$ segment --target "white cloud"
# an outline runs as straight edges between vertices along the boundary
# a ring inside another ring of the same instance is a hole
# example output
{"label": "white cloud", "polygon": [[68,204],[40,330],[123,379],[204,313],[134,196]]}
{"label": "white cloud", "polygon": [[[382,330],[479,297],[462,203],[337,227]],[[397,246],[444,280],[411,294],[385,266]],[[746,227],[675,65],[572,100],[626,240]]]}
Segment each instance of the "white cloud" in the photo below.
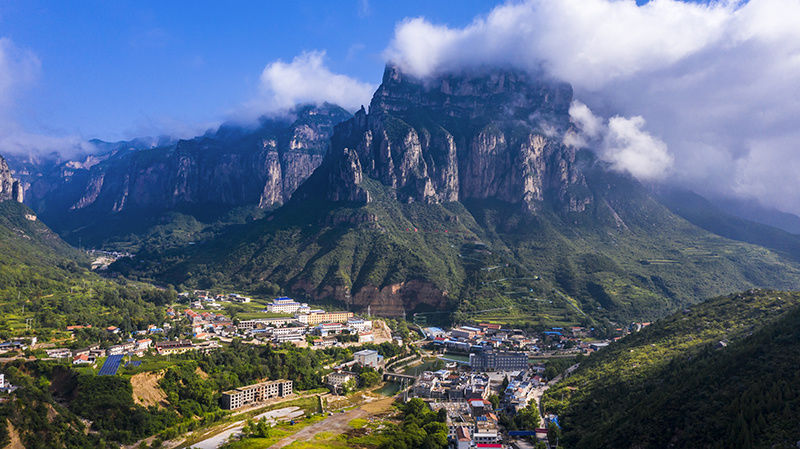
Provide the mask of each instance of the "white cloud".
{"label": "white cloud", "polygon": [[56,137],[26,132],[15,120],[15,111],[21,93],[31,86],[40,74],[41,63],[37,55],[26,49],[18,47],[11,39],[4,37],[0,39],[0,154],[15,154],[38,153],[57,151],[65,153],[71,153],[77,151],[90,151],[94,148],[82,138],[74,136],[66,136]]}
{"label": "white cloud", "polygon": [[40,68],[40,62],[36,55],[29,51],[17,47],[10,39],[4,37],[0,39],[0,114],[5,115],[15,98],[20,89],[25,87],[31,83],[38,75]]}
{"label": "white cloud", "polygon": [[608,123],[608,131],[603,141],[601,157],[610,162],[614,169],[627,172],[642,180],[656,180],[663,179],[673,164],[673,159],[667,150],[667,144],[644,131],[645,120],[639,116],[628,118],[613,116]]}
{"label": "white cloud", "polygon": [[[512,66],[531,71],[542,71],[573,84],[577,97],[602,116],[641,117],[647,121],[647,130],[670,149],[655,144],[656,152],[618,151],[643,176],[671,156],[674,164],[663,180],[688,186],[706,194],[731,194],[755,197],[767,204],[800,214],[800,184],[787,167],[800,167],[800,59],[800,0],[755,0],[748,2],[727,0],[693,3],[671,0],[654,0],[640,7],[632,0],[531,0],[504,4],[462,28],[434,24],[420,17],[400,22],[384,56],[406,71],[421,77],[472,66],[495,65]],[[636,119],[622,119],[627,131],[642,130]],[[589,135],[585,128],[583,134],[567,136],[569,143],[578,144]],[[573,121],[580,124],[581,109],[572,110]]]}
{"label": "white cloud", "polygon": [[590,109],[584,104],[579,101],[574,100],[570,106],[569,113],[571,119],[585,136],[591,139],[598,137],[603,130],[603,123],[602,119],[594,115]]}
{"label": "white cloud", "polygon": [[280,60],[267,64],[260,77],[260,96],[254,107],[264,112],[289,109],[299,103],[313,103],[318,104],[326,101],[353,110],[368,103],[375,89],[373,85],[359,81],[345,75],[334,73],[324,64],[325,52],[314,51],[301,53],[288,63]]}
{"label": "white cloud", "polygon": [[576,131],[571,130],[564,135],[564,144],[579,148],[595,148],[602,160],[608,161],[614,170],[626,172],[643,181],[654,181],[663,179],[669,172],[674,162],[665,142],[645,131],[646,122],[640,115],[629,118],[618,116],[611,117],[607,123],[601,118],[597,116],[584,104],[574,99],[569,109],[570,120],[575,126]]}

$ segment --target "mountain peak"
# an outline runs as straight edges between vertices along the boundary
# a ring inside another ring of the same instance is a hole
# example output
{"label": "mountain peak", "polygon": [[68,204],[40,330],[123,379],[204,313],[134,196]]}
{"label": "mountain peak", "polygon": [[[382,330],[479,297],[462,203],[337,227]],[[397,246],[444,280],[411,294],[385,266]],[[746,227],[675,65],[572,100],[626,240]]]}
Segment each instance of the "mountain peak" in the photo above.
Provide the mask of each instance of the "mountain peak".
{"label": "mountain peak", "polygon": [[[387,65],[382,83],[373,96],[368,113],[362,108],[353,118],[338,125],[332,138],[331,150],[314,188],[305,189],[304,196],[326,191],[328,200],[357,199],[367,201],[370,197],[357,180],[372,178],[393,190],[397,199],[402,202],[442,203],[470,199],[494,199],[522,205],[529,211],[537,211],[546,200],[553,198],[560,208],[574,212],[581,212],[590,201],[575,185],[585,185],[585,180],[577,167],[575,150],[562,144],[563,134],[569,127],[569,105],[572,99],[572,88],[567,84],[534,77],[522,71],[504,69],[478,70],[422,79],[405,74],[396,67]],[[363,173],[345,173],[342,169],[360,169]],[[353,151],[358,157],[358,165],[352,162]]]}
{"label": "mountain peak", "polygon": [[448,73],[426,78],[418,78],[405,73],[398,66],[388,65],[385,70],[382,83],[374,95],[370,107],[372,113],[383,111],[400,114],[423,108],[458,119],[499,118],[528,120],[532,115],[546,116],[551,120],[562,122],[567,118],[573,93],[571,85],[511,68],[481,68]]}

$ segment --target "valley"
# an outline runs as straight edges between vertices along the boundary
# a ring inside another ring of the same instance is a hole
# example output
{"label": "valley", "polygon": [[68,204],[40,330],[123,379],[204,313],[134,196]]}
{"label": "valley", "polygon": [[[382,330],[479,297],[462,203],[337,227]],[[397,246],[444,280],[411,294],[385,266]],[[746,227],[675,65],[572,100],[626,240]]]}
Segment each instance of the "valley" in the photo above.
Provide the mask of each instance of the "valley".
{"label": "valley", "polygon": [[796,177],[797,159],[798,75],[800,1],[544,0],[445,3],[311,2],[213,4],[113,3],[14,2],[1,8],[0,46],[0,449],[604,449],[797,449],[800,445],[800,209]]}

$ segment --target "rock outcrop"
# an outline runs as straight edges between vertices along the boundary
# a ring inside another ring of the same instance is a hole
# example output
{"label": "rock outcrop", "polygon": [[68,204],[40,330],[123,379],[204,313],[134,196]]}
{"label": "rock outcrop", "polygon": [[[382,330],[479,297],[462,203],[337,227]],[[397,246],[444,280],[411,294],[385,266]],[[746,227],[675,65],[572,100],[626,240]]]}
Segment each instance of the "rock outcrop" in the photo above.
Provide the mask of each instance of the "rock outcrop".
{"label": "rock outcrop", "polygon": [[327,185],[324,189],[328,200],[369,202],[370,198],[362,183],[364,177],[372,178],[391,188],[400,202],[442,203],[470,199],[494,199],[523,205],[528,211],[537,212],[546,200],[569,212],[582,212],[591,201],[576,156],[576,150],[562,143],[564,134],[571,129],[568,111],[573,92],[569,85],[531,76],[518,71],[498,70],[466,75],[450,75],[424,80],[415,79],[390,66],[385,71],[382,83],[372,99],[368,113],[363,108],[351,119],[337,126],[325,170]]}
{"label": "rock outcrop", "polygon": [[4,158],[0,155],[0,201],[14,200],[12,201],[23,202],[23,189],[20,181],[12,177],[11,171]]}
{"label": "rock outcrop", "polygon": [[116,147],[109,153],[88,156],[92,160],[63,162],[48,172],[30,176],[29,205],[38,212],[52,215],[90,210],[94,214],[111,214],[129,210],[157,210],[223,208],[245,205],[258,205],[264,208],[276,207],[287,201],[300,184],[319,166],[327,152],[334,125],[349,118],[350,114],[337,106],[327,104],[320,106],[300,106],[288,117],[262,118],[257,128],[251,129],[233,125],[224,125],[217,130],[199,137],[149,148]]}

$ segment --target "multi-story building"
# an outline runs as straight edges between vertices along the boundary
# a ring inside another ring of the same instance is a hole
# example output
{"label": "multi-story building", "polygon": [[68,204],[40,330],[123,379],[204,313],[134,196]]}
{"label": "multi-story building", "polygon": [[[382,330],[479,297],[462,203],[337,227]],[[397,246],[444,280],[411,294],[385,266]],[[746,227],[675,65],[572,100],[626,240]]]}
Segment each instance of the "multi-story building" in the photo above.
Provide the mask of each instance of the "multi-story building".
{"label": "multi-story building", "polygon": [[470,365],[473,370],[482,371],[521,371],[528,369],[528,358],[527,354],[523,352],[495,351],[490,350],[470,354]]}
{"label": "multi-story building", "polygon": [[267,327],[278,327],[288,325],[296,320],[293,318],[258,318],[260,319],[244,320],[240,321],[237,325],[237,328],[241,330],[253,329]]}
{"label": "multi-story building", "polygon": [[357,352],[353,354],[355,363],[364,366],[368,366],[377,369],[380,367],[383,357],[379,355],[377,351],[373,350],[363,350]]}
{"label": "multi-story building", "polygon": [[293,391],[293,382],[289,380],[274,380],[238,388],[224,392],[222,395],[222,408],[228,410],[233,410],[251,404],[265,401],[269,399],[291,395]]}
{"label": "multi-story building", "polygon": [[342,391],[342,387],[349,381],[356,381],[357,377],[356,373],[342,371],[340,372],[333,372],[327,375],[326,380],[326,384],[331,388],[334,393],[338,393]]}
{"label": "multi-story building", "polygon": [[347,327],[358,332],[366,332],[372,330],[372,320],[365,320],[358,318],[349,318],[346,323]]}
{"label": "multi-story building", "polygon": [[305,337],[306,332],[306,328],[302,327],[288,327],[284,328],[278,328],[272,329],[273,340],[277,342],[302,341]]}
{"label": "multi-story building", "polygon": [[307,304],[301,304],[288,297],[282,297],[280,298],[275,298],[272,303],[267,305],[267,311],[273,313],[285,313],[290,314],[295,313],[303,306]]}
{"label": "multi-story building", "polygon": [[327,313],[323,311],[312,311],[308,314],[300,314],[296,316],[297,320],[310,326],[315,326],[322,323],[331,323],[335,322],[342,323],[346,323],[349,318],[353,317],[353,312],[333,312]]}

